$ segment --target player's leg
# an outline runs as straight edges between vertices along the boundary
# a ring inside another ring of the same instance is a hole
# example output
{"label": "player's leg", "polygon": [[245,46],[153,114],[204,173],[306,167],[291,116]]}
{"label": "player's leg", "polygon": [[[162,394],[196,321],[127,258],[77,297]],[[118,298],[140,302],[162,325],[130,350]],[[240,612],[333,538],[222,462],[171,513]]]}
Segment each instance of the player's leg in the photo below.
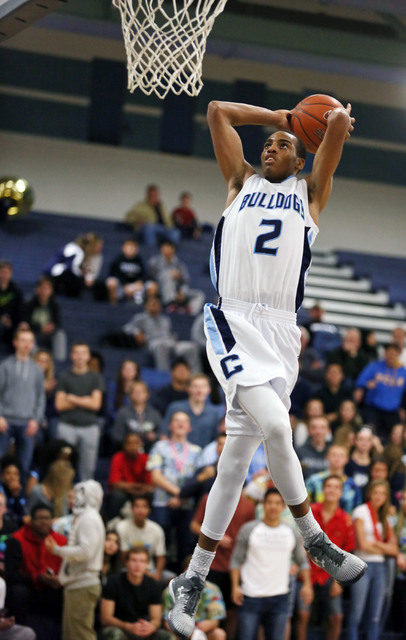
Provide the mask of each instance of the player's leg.
{"label": "player's leg", "polygon": [[269,471],[273,480],[291,511],[302,535],[305,547],[311,559],[325,570],[343,586],[350,584],[362,577],[368,567],[361,559],[340,549],[332,543],[322,531],[312,514],[299,461],[293,447],[292,436],[288,412],[282,401],[269,383],[254,387],[239,387],[237,393],[238,401],[243,409],[259,427],[264,441],[264,447]]}
{"label": "player's leg", "polygon": [[215,555],[215,551],[219,542],[222,538],[232,518],[240,498],[242,489],[252,457],[261,440],[260,436],[238,436],[228,435],[218,465],[217,476],[209,495],[206,506],[205,515],[198,543],[195,548],[192,558],[186,573],[172,580],[169,589],[175,605],[168,615],[168,622],[172,630],[182,637],[189,637],[194,629],[194,618],[205,580]]}

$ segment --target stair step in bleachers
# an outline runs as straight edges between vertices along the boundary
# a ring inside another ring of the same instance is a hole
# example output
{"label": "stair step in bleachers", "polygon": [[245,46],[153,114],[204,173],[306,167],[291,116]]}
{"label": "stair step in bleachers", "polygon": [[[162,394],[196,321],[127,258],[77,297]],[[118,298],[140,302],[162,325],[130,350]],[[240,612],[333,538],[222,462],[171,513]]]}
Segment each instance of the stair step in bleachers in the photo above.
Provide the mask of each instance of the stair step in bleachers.
{"label": "stair step in bleachers", "polygon": [[371,282],[366,278],[355,280],[351,280],[313,275],[311,268],[305,284],[310,284],[316,286],[327,287],[325,288],[347,289],[355,291],[360,291],[369,292],[371,289]]}
{"label": "stair step in bleachers", "polygon": [[314,264],[312,260],[311,274],[315,276],[324,276],[328,278],[333,278],[335,277],[341,279],[352,279],[354,276],[354,271],[352,267],[346,266],[329,266]]}
{"label": "stair step in bleachers", "polygon": [[308,284],[306,286],[306,297],[318,299],[322,299],[335,300],[343,302],[355,302],[376,305],[389,305],[389,296],[386,291],[372,292],[364,292],[335,289],[331,289],[327,287],[319,287]]}

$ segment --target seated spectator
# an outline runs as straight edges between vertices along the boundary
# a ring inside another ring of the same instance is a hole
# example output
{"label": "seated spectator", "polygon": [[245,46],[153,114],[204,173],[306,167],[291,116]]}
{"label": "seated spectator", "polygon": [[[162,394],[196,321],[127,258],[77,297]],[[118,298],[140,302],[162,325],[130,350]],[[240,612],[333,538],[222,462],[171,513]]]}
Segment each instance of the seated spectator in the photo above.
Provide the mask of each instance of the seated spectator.
{"label": "seated spectator", "polygon": [[368,355],[361,350],[362,339],[361,332],[355,328],[350,328],[345,333],[342,339],[342,344],[330,352],[328,358],[328,363],[333,363],[341,365],[344,376],[348,380],[354,385],[361,372],[368,363],[369,359]]}
{"label": "seated spectator", "polygon": [[5,609],[6,591],[6,584],[2,577],[0,580],[0,640],[36,640],[36,635],[32,628],[15,624],[15,620],[14,616],[9,616]]}
{"label": "seated spectator", "polygon": [[[179,496],[181,499],[191,497],[194,499],[196,506],[198,504],[204,495],[208,494],[215,480],[217,473],[217,466],[227,437],[225,433],[220,433],[216,439],[216,463],[199,466],[192,477],[182,486]],[[204,452],[202,452],[203,457]]]}
{"label": "seated spectator", "polygon": [[293,435],[294,445],[296,449],[303,445],[307,440],[309,435],[308,426],[309,420],[314,417],[324,416],[324,407],[322,401],[316,398],[311,398],[305,404],[303,409],[302,420],[297,421],[291,418],[291,423],[293,431]]}
{"label": "seated spectator", "polygon": [[[381,357],[380,354],[381,349],[378,345],[378,341],[375,330],[369,330],[362,333],[362,343],[361,347],[363,352],[367,355],[370,362],[377,360]],[[395,343],[396,340],[392,338]]]}
{"label": "seated spectator", "polygon": [[203,466],[213,465],[217,464],[218,458],[219,457],[218,450],[218,439],[221,437],[226,435],[225,416],[218,422],[218,435],[216,438],[216,440],[211,442],[203,448],[201,455],[199,459],[199,466]]}
{"label": "seated spectator", "polygon": [[131,383],[129,393],[130,405],[120,409],[117,415],[112,431],[112,438],[114,442],[122,442],[127,432],[135,432],[139,434],[141,438],[144,451],[148,453],[156,440],[158,432],[162,419],[161,414],[149,403],[149,390],[147,385],[142,381],[136,381]]}
{"label": "seated spectator", "polygon": [[151,472],[155,491],[153,501],[152,519],[163,527],[168,545],[171,533],[174,529],[177,551],[176,569],[180,569],[184,558],[190,554],[192,543],[189,532],[189,527],[192,516],[193,500],[179,498],[182,486],[192,477],[196,469],[201,451],[200,447],[187,441],[191,430],[191,423],[188,415],[183,412],[173,413],[169,426],[169,439],[157,441],[151,451],[147,467]]}
{"label": "seated spectator", "polygon": [[109,577],[122,569],[120,542],[120,538],[117,532],[113,530],[107,530],[104,548],[104,552],[103,567],[101,573],[101,577],[102,585],[105,585]]}
{"label": "seated spectator", "polygon": [[18,459],[11,455],[7,454],[1,460],[1,481],[0,490],[4,495],[6,499],[8,514],[19,526],[23,523],[24,518],[28,515],[25,491],[21,479],[21,467]]}
{"label": "seated spectator", "polygon": [[127,556],[126,567],[127,571],[111,575],[103,588],[100,611],[102,627],[101,636],[102,640],[127,640],[127,638],[147,638],[151,640],[171,640],[172,635],[161,628],[162,618],[161,591],[159,583],[147,575],[148,559],[148,551],[145,547],[130,549]]}
{"label": "seated spectator", "polygon": [[[341,476],[332,474],[323,480],[323,500],[312,504],[311,509],[316,520],[332,542],[345,551],[352,552],[355,547],[355,541],[354,528],[350,515],[339,507],[342,494],[342,483]],[[321,622],[326,619],[328,629],[326,637],[329,640],[339,640],[342,628],[343,612],[342,594],[344,589],[323,570],[310,561],[311,576],[315,597],[313,609],[315,613],[315,619]]]}
{"label": "seated spectator", "polygon": [[23,297],[22,292],[13,280],[13,269],[12,264],[8,261],[2,260],[0,263],[0,349],[7,351],[12,351],[13,341],[14,334],[21,320],[22,313]]}
{"label": "seated spectator", "polygon": [[405,485],[406,472],[405,455],[406,451],[405,432],[405,426],[401,423],[396,425],[392,428],[389,440],[382,453],[383,459],[388,464],[388,478],[391,488],[391,494],[394,504],[398,505],[399,497]]}
{"label": "seated spectator", "polygon": [[56,436],[56,427],[58,419],[58,413],[55,407],[55,395],[57,383],[57,380],[55,376],[55,365],[51,354],[45,350],[39,349],[34,353],[33,358],[34,362],[41,368],[44,374],[44,386],[46,401],[44,419],[40,426],[44,431],[46,435],[46,439],[50,440]]}
{"label": "seated spectator", "polygon": [[217,408],[208,401],[210,393],[210,385],[208,377],[205,374],[197,373],[192,376],[188,389],[188,399],[172,403],[167,409],[161,429],[162,435],[167,435],[170,422],[174,414],[178,412],[183,412],[187,414],[190,420],[191,426],[191,431],[188,438],[188,441],[197,445],[202,448],[217,439],[218,431],[219,413]]}
{"label": "seated spectator", "polygon": [[340,345],[341,341],[341,337],[337,327],[333,324],[329,323],[324,320],[325,315],[325,311],[320,303],[315,303],[309,310],[309,317],[308,321],[303,323],[310,333],[310,344],[316,351],[323,362],[325,362],[330,351]]}
{"label": "seated spectator", "polygon": [[58,250],[54,256],[50,259],[44,269],[44,274],[52,278],[54,286],[55,293],[72,297],[78,297],[81,293],[85,284],[84,275],[82,268],[84,260],[95,253],[100,245],[100,237],[96,234],[92,232],[87,233],[79,236],[73,241],[69,242]]}
{"label": "seated spectator", "polygon": [[171,379],[169,384],[156,390],[156,392],[152,395],[151,402],[162,415],[164,415],[169,405],[173,402],[188,399],[188,394],[187,390],[189,386],[191,374],[189,366],[185,360],[181,358],[177,358],[171,365],[170,373]]}
{"label": "seated spectator", "polygon": [[112,423],[115,420],[118,410],[130,404],[129,393],[132,383],[132,382],[140,380],[140,372],[138,363],[133,360],[126,359],[121,364],[115,381],[110,381],[107,386],[107,397],[106,401],[107,405],[107,414],[108,418]]}
{"label": "seated spectator", "polygon": [[360,487],[355,483],[354,479],[346,475],[345,468],[348,461],[348,451],[343,447],[333,444],[327,452],[326,457],[328,468],[312,475],[307,478],[306,483],[306,488],[311,502],[323,503],[324,497],[324,483],[326,478],[333,476],[340,478],[342,487],[341,486],[340,507],[348,513],[351,514],[355,507],[362,503],[362,493]]}
{"label": "seated spectator", "polygon": [[371,428],[367,426],[363,426],[355,433],[354,444],[350,454],[350,458],[345,467],[345,473],[354,479],[355,484],[363,491],[369,480],[369,471],[372,460],[375,453],[382,453],[382,447]]}
{"label": "seated spectator", "polygon": [[378,638],[387,582],[386,577],[385,558],[398,555],[398,546],[396,536],[391,525],[388,513],[390,503],[389,499],[390,491],[388,483],[382,480],[375,480],[369,486],[367,496],[367,502],[358,506],[354,511],[353,516],[356,543],[355,554],[368,563],[368,571],[358,582],[350,585],[350,600],[347,619],[347,630],[348,638],[357,638],[362,624],[366,632],[366,637]]}
{"label": "seated spectator", "polygon": [[23,306],[22,319],[34,333],[36,346],[41,349],[45,349],[52,352],[55,360],[65,362],[67,355],[67,338],[66,334],[61,327],[61,320],[60,305],[55,299],[52,280],[46,276],[42,276],[36,283],[34,296],[27,302]]}
{"label": "seated spectator", "polygon": [[68,492],[72,489],[75,472],[69,461],[65,460],[56,460],[50,466],[44,480],[33,487],[27,497],[27,509],[30,513],[34,507],[38,505],[45,505],[51,510],[54,518],[58,518],[68,514]]}
{"label": "seated spectator", "polygon": [[196,316],[192,325],[190,335],[193,342],[199,346],[201,363],[202,363],[202,367],[201,371],[207,375],[210,381],[211,389],[210,399],[212,403],[218,405],[225,402],[224,393],[210,365],[207,355],[206,345],[207,341],[204,330],[204,313],[203,311]]}
{"label": "seated spectator", "polygon": [[35,437],[44,418],[45,402],[44,379],[43,372],[30,357],[34,346],[34,334],[29,330],[21,328],[17,330],[13,342],[15,349],[15,354],[8,357],[0,363],[0,455],[4,455],[8,449],[11,438],[13,438],[16,452],[21,464],[24,482],[27,478],[31,465],[35,443]]}
{"label": "seated spectator", "polygon": [[149,518],[151,511],[151,494],[140,494],[133,496],[132,505],[132,512],[131,516],[122,520],[117,526],[117,532],[120,537],[121,545],[121,552],[122,560],[125,560],[127,554],[130,549],[144,547],[148,550],[148,561],[147,574],[159,582],[163,581],[163,577],[166,561],[166,551],[165,534],[161,526]]}
{"label": "seated spectator", "polygon": [[343,442],[347,443],[349,434],[354,434],[360,427],[362,423],[362,419],[357,409],[357,406],[353,400],[348,399],[341,402],[338,409],[337,418],[330,422],[330,426],[334,440],[338,444],[342,444]]}
{"label": "seated spectator", "polygon": [[[196,614],[195,631],[192,633],[191,640],[227,640],[227,635],[224,629],[220,628],[220,624],[226,617],[226,611],[223,596],[218,586],[215,584],[206,580],[203,589],[201,597]],[[167,587],[163,593],[163,616],[165,628],[171,630],[167,621],[169,612],[173,607],[173,600]],[[190,558],[187,558],[184,563],[184,572],[188,567]]]}
{"label": "seated spectator", "polygon": [[139,304],[143,303],[145,291],[146,272],[143,260],[139,254],[139,249],[138,242],[134,239],[126,239],[122,245],[120,254],[114,258],[110,265],[108,278],[106,280],[106,285],[110,304],[115,304],[120,300],[124,299],[131,300]]}
{"label": "seated spectator", "polygon": [[98,420],[98,413],[102,404],[102,396],[104,389],[104,381],[101,375],[89,370],[90,350],[88,344],[81,342],[77,342],[72,345],[70,353],[72,368],[61,373],[56,391],[55,404],[56,408],[60,413],[60,418],[57,429],[57,437],[65,440],[78,449],[79,455],[78,471],[80,480],[92,478],[96,467],[100,435],[100,428]]}
{"label": "seated spectator", "polygon": [[202,230],[195,213],[191,207],[192,203],[192,196],[190,192],[184,192],[180,194],[179,205],[173,210],[171,215],[174,226],[180,230],[182,238],[192,238],[197,239],[201,236]]}
{"label": "seated spectator", "polygon": [[330,433],[328,419],[324,416],[312,417],[308,422],[308,428],[309,436],[305,443],[297,449],[297,454],[302,466],[303,473],[305,480],[314,473],[324,470],[328,467],[326,456],[327,451],[330,445],[329,438]]}
{"label": "seated spectator", "polygon": [[62,557],[62,565],[57,575],[47,576],[47,582],[55,588],[62,584],[64,590],[64,600],[62,625],[63,633],[63,638],[71,639],[83,637],[96,640],[97,636],[94,630],[95,611],[101,592],[101,583],[100,576],[103,565],[105,534],[105,528],[99,513],[103,498],[103,490],[100,484],[92,479],[76,484],[74,488],[74,504],[73,508],[74,518],[67,546],[62,546],[55,540],[54,536],[48,535],[44,542],[47,551],[57,557]]}
{"label": "seated spectator", "polygon": [[[144,306],[144,312],[136,314],[123,326],[122,330],[118,335],[118,346],[123,346],[129,348],[146,347],[154,359],[155,367],[159,370],[169,370],[172,358],[181,356],[188,362],[192,371],[200,371],[199,347],[190,341],[178,341],[173,333],[170,319],[162,314],[162,305],[160,299],[156,297],[149,297]],[[116,337],[112,342],[115,343]]]}
{"label": "seated spectator", "polygon": [[94,293],[96,298],[99,298],[98,288],[103,284],[99,279],[102,269],[104,259],[103,254],[104,240],[96,234],[94,234],[94,241],[92,245],[91,251],[85,251],[85,257],[81,266],[84,279],[84,284],[87,290],[92,290]]}
{"label": "seated spectator", "polygon": [[323,381],[324,364],[319,354],[314,348],[310,346],[310,333],[305,327],[301,326],[299,327],[301,334],[301,350],[299,358],[299,365],[300,375],[307,381],[314,385],[320,385]]}
{"label": "seated spectator", "polygon": [[374,425],[377,434],[383,444],[387,442],[391,428],[400,421],[400,414],[405,412],[401,409],[403,396],[406,388],[406,369],[399,364],[400,348],[395,344],[387,344],[385,348],[385,355],[383,360],[372,362],[365,367],[357,378],[354,394],[354,400],[358,403],[363,402],[362,414],[366,423]]}
{"label": "seated spectator", "polygon": [[[227,637],[233,638],[236,628],[236,608],[231,598],[230,560],[240,528],[246,523],[255,519],[255,505],[253,501],[245,496],[243,492],[237,505],[236,509],[228,527],[218,547],[208,575],[208,580],[214,583],[219,587],[225,602],[227,613],[227,618],[225,622],[225,626],[227,633]],[[195,536],[199,536],[204,517],[208,494],[206,494],[200,502],[192,520],[190,527],[191,531]]]}
{"label": "seated spectator", "polygon": [[50,508],[39,505],[32,510],[30,521],[13,534],[8,541],[5,555],[6,579],[8,587],[6,605],[10,614],[14,616],[17,623],[29,626],[33,628],[41,640],[59,640],[62,611],[62,590],[49,585],[47,580],[59,572],[62,560],[49,552],[45,546],[45,539],[50,537],[62,547],[66,544],[66,538],[51,530],[52,516]]}
{"label": "seated spectator", "polygon": [[205,301],[205,296],[202,291],[195,289],[191,289],[189,285],[190,277],[186,264],[180,260],[176,253],[176,248],[175,244],[167,240],[161,242],[159,254],[151,257],[148,263],[150,278],[158,283],[160,296],[164,307],[169,311],[185,311],[193,315],[195,315],[200,312]]}
{"label": "seated spectator", "polygon": [[106,498],[106,518],[109,520],[119,515],[121,509],[127,500],[132,500],[134,495],[153,490],[151,476],[150,472],[146,468],[148,460],[148,455],[142,452],[142,441],[141,437],[138,433],[128,432],[124,437],[122,450],[113,455],[110,466],[108,481],[108,492]]}
{"label": "seated spectator", "polygon": [[396,558],[397,571],[394,592],[393,615],[393,620],[395,624],[394,630],[405,635],[406,623],[406,532],[406,490],[403,489],[396,516],[394,528],[399,548],[399,552]]}
{"label": "seated spectator", "polygon": [[[399,361],[402,366],[406,368],[406,330],[402,327],[397,327],[392,330],[391,339],[392,343],[396,344],[399,348],[400,352],[399,357]],[[374,358],[378,360],[378,357]]]}
{"label": "seated spectator", "polygon": [[78,450],[67,441],[62,439],[52,439],[41,447],[38,457],[38,476],[40,480],[43,480],[46,476],[51,465],[57,460],[63,460],[68,462],[72,466],[76,473],[78,466]]}
{"label": "seated spectator", "polygon": [[341,365],[335,363],[327,364],[325,371],[325,378],[324,385],[314,392],[314,396],[323,403],[325,413],[330,423],[337,418],[338,410],[340,405],[344,400],[351,399],[351,394],[345,381],[343,371]]}
{"label": "seated spectator", "polygon": [[165,239],[169,239],[175,243],[179,243],[181,235],[180,231],[172,226],[172,222],[160,198],[159,188],[155,185],[149,185],[146,190],[145,200],[134,205],[127,213],[125,217],[125,222],[138,234],[140,241],[149,247],[157,246],[160,240]]}
{"label": "seated spectator", "polygon": [[[8,537],[18,529],[18,525],[16,521],[8,515],[6,496],[0,492],[0,575],[5,575],[5,553]],[[0,607],[0,611],[4,608],[4,604]]]}

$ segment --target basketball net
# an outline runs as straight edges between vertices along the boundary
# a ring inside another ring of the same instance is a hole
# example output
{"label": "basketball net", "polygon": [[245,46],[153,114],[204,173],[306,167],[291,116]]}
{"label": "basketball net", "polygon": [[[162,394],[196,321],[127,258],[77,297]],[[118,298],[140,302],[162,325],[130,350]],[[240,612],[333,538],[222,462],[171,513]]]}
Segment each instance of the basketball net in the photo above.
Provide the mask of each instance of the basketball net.
{"label": "basketball net", "polygon": [[122,26],[127,58],[128,80],[128,88],[131,93],[138,87],[149,96],[153,91],[162,100],[170,90],[178,95],[183,91],[192,96],[197,96],[202,88],[202,63],[206,48],[206,43],[216,18],[224,9],[227,0],[171,0],[164,5],[164,0],[112,0],[114,5],[120,10]]}

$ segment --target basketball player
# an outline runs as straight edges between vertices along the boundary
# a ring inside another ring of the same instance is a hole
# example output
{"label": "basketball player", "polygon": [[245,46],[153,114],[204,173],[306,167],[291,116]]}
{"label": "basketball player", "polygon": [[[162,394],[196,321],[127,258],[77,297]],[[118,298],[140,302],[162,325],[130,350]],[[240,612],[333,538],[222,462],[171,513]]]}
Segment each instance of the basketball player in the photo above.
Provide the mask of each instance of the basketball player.
{"label": "basketball player", "polygon": [[[189,637],[194,630],[194,616],[211,562],[237,505],[251,459],[260,442],[264,444],[269,472],[295,519],[310,558],[343,586],[356,581],[365,573],[367,565],[358,558],[339,549],[323,533],[311,512],[299,461],[294,451],[288,412],[291,392],[296,381],[300,348],[300,331],[296,324],[296,312],[302,303],[305,277],[311,260],[310,247],[318,231],[319,216],[330,196],[333,176],[341,157],[343,145],[353,129],[352,107],[334,109],[329,116],[325,136],[315,156],[312,173],[300,181],[296,176],[306,163],[304,144],[289,129],[289,111],[267,109],[238,103],[210,102],[208,120],[217,161],[228,186],[226,208],[216,230],[211,255],[211,276],[219,296],[218,306],[205,305],[205,328],[209,361],[225,393],[227,400],[226,426],[228,435],[218,468],[218,475],[209,495],[200,536],[187,572],[172,580],[169,587],[175,604],[168,618],[171,629],[183,638]],[[245,161],[241,140],[234,127],[247,124],[269,126],[277,129],[265,142],[261,157],[263,178]]]}

